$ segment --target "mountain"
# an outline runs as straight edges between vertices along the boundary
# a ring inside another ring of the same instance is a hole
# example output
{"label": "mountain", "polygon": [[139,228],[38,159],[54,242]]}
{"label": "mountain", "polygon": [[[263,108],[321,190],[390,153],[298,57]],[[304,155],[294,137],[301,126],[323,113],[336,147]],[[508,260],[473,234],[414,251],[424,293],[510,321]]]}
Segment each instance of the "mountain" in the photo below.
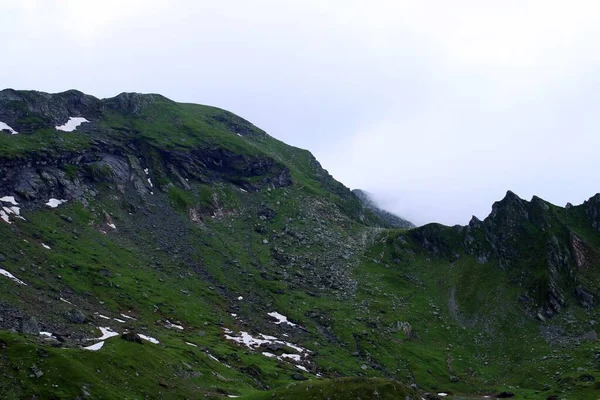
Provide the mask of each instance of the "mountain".
{"label": "mountain", "polygon": [[597,344],[600,232],[600,194],[577,206],[558,207],[536,197],[528,202],[509,191],[485,220],[454,227],[432,224],[412,229],[384,229],[386,222],[326,172],[309,152],[281,143],[239,116],[214,107],[177,103],[159,95],[127,93],[101,100],[77,91],[52,94],[30,91],[3,90],[0,96],[0,394],[7,399],[227,398],[234,395],[249,399],[442,398],[483,398],[489,396],[528,398],[598,398],[599,349]]}
{"label": "mountain", "polygon": [[414,224],[379,207],[373,199],[371,194],[363,190],[359,189],[353,189],[352,191],[359,199],[365,207],[373,212],[377,216],[385,222],[385,227],[390,228],[413,228],[416,226]]}

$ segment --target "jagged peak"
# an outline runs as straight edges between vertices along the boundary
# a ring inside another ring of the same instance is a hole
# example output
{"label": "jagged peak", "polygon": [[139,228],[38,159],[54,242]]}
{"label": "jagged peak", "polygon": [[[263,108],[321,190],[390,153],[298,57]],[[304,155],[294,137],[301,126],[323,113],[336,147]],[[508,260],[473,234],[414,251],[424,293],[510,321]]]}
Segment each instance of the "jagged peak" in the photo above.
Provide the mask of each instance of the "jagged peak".
{"label": "jagged peak", "polygon": [[469,223],[469,226],[474,228],[475,227],[479,227],[482,222],[479,218],[474,215],[473,215]]}
{"label": "jagged peak", "polygon": [[584,202],[584,204],[589,202],[596,203],[600,203],[600,193],[597,193]]}

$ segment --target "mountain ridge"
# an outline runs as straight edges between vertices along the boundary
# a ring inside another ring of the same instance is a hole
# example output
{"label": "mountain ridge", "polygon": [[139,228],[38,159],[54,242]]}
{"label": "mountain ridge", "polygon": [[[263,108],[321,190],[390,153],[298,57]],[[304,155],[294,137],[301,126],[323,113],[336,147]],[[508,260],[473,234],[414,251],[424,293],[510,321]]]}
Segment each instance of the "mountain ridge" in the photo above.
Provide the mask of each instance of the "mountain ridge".
{"label": "mountain ridge", "polygon": [[[599,369],[596,325],[600,292],[600,194],[577,206],[558,207],[535,197],[529,203],[511,192],[493,205],[491,214],[482,221],[475,218],[467,225],[450,227],[435,223],[411,229],[391,229],[350,190],[333,178],[308,151],[283,144],[242,118],[221,109],[173,102],[159,95],[122,94],[104,102],[73,90],[55,95],[38,92],[1,91],[0,120],[19,133],[0,132],[0,367],[0,390],[8,398],[172,398],[241,396],[249,398],[348,398],[378,394],[379,398],[478,398],[502,394],[534,399],[561,396],[596,398],[595,380]],[[68,131],[56,129],[75,116],[89,120]]]}

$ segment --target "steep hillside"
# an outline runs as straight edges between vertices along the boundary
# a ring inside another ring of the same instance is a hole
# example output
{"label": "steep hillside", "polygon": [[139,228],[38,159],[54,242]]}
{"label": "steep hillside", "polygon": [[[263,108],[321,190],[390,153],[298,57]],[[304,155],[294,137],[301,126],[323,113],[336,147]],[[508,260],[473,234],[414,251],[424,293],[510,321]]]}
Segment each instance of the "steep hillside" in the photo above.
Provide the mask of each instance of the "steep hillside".
{"label": "steep hillside", "polygon": [[600,232],[600,195],[579,206],[557,207],[536,198],[528,203],[510,192],[484,221],[473,220],[467,227],[449,227],[433,224],[409,230],[379,228],[386,223],[325,171],[309,152],[285,145],[239,117],[217,108],[174,102],[158,95],[123,94],[105,101],[74,91],[56,94],[7,90],[0,92],[0,292],[0,391],[5,399],[38,398],[74,399],[213,398],[430,398],[459,396],[473,398],[511,392],[522,398],[597,398],[595,378],[600,365],[596,334]]}
{"label": "steep hillside", "polygon": [[363,190],[359,189],[353,189],[352,191],[360,200],[365,207],[373,212],[377,216],[385,223],[384,227],[389,228],[413,228],[416,226],[411,222],[406,220],[379,207],[373,199],[371,194]]}

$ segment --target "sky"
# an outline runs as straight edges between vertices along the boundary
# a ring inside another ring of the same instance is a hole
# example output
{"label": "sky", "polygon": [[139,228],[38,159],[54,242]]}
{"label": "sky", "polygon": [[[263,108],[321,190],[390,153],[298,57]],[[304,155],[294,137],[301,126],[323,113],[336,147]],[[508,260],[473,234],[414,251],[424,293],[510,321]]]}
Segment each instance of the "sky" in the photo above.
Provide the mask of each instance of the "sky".
{"label": "sky", "polygon": [[3,39],[0,68],[0,87],[58,92],[74,88],[104,99],[122,92],[157,92],[177,101],[214,105],[232,111],[289,144],[310,150],[331,174],[348,187],[366,189],[384,207],[420,225],[430,222],[465,225],[473,214],[483,220],[489,213],[492,205],[510,189],[526,200],[535,194],[557,205],[578,204],[600,191],[600,107],[600,3],[595,1],[481,0],[368,0],[219,0],[3,0],[0,5],[0,29]]}

